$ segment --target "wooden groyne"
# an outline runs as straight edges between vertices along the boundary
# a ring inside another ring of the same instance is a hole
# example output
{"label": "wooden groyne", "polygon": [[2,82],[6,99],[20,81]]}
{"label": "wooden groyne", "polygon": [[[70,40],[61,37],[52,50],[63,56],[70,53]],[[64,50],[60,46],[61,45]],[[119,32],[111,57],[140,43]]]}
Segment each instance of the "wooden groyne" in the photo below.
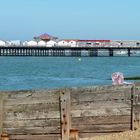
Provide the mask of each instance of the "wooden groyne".
{"label": "wooden groyne", "polygon": [[[11,46],[9,47],[0,47],[0,56],[51,56],[68,57],[77,57],[86,56],[90,57],[105,56],[116,56],[115,54],[115,50],[116,51],[122,52],[121,51],[125,52],[125,56],[133,56],[133,54],[140,51],[140,47],[40,47],[42,46],[34,47],[23,47],[21,46],[17,47]],[[107,52],[100,55],[99,53],[101,52]],[[124,55],[120,53],[121,56]],[[140,56],[140,54],[137,55]]]}
{"label": "wooden groyne", "polygon": [[140,91],[139,87],[135,87],[132,85],[125,85],[121,86],[106,86],[98,87],[76,88],[53,90],[47,90],[37,91],[33,90],[25,91],[14,91],[0,92],[0,134],[7,133],[10,140],[47,140],[58,140],[60,139],[65,140],[69,140],[71,136],[75,139],[94,136],[97,135],[107,134],[120,132],[128,130],[132,130],[136,129],[140,127],[139,121],[140,117]]}

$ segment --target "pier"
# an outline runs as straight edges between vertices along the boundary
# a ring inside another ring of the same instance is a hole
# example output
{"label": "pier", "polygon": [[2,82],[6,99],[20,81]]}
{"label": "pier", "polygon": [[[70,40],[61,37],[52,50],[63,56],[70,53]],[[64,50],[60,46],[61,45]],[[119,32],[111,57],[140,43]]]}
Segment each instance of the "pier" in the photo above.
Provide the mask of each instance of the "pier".
{"label": "pier", "polygon": [[[116,56],[133,56],[133,54],[139,54],[136,56],[140,56],[140,47],[43,47],[39,46],[35,47],[30,47],[16,46],[12,46],[8,47],[0,47],[0,56],[45,56],[66,57],[90,57],[107,56],[111,57]],[[119,52],[119,55],[115,55],[118,54]],[[101,53],[102,51],[102,55]]]}

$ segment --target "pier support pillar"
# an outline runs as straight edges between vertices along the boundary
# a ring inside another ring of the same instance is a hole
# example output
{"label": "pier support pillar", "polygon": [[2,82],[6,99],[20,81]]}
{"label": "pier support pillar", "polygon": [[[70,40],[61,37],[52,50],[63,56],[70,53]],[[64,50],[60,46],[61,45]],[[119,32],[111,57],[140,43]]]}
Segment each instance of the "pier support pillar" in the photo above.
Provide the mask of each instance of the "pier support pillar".
{"label": "pier support pillar", "polygon": [[109,56],[113,56],[114,54],[113,53],[113,49],[110,48],[109,51]]}
{"label": "pier support pillar", "polygon": [[81,56],[81,50],[76,50],[78,49],[73,50],[72,48],[71,52],[71,56],[77,57]]}
{"label": "pier support pillar", "polygon": [[60,56],[65,56],[65,51],[64,50],[60,50]]}
{"label": "pier support pillar", "polygon": [[131,52],[130,53],[130,49],[128,49],[128,56],[130,56]]}
{"label": "pier support pillar", "polygon": [[90,49],[89,52],[89,56],[94,57],[98,56],[98,49]]}

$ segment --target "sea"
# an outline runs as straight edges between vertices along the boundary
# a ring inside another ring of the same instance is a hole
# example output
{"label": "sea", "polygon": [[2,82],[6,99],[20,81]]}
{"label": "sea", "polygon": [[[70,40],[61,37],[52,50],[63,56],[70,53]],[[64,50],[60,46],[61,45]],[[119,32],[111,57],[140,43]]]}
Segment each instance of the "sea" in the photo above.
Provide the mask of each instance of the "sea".
{"label": "sea", "polygon": [[[46,89],[72,87],[84,87],[91,86],[106,85],[110,85],[112,84],[111,75],[115,72],[122,72],[125,78],[126,77],[140,76],[140,57],[0,57],[0,90],[19,90],[42,89]],[[136,82],[132,80],[133,81],[126,81],[131,83]]]}

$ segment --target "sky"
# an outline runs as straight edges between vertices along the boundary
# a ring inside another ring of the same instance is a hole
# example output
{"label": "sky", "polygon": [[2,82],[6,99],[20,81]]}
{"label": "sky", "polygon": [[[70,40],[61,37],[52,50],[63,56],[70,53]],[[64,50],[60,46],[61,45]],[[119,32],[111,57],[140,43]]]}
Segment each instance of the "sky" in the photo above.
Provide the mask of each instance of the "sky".
{"label": "sky", "polygon": [[61,39],[67,38],[72,39],[100,39],[123,40],[140,40],[140,0],[0,0],[0,39],[5,40],[31,40],[35,36],[45,33],[55,36]]}

